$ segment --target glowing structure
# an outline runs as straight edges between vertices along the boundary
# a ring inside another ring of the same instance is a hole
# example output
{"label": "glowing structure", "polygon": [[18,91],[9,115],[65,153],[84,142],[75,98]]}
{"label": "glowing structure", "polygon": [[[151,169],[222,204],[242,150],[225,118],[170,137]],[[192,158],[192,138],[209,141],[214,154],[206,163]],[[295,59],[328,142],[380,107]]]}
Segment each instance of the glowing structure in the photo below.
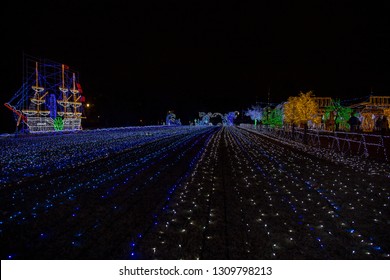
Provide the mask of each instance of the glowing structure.
{"label": "glowing structure", "polygon": [[330,97],[318,97],[312,96],[313,100],[318,104],[318,115],[321,117],[325,115],[326,109],[330,106],[332,106],[333,102],[332,98]]}
{"label": "glowing structure", "polygon": [[81,130],[81,120],[83,117],[83,103],[85,99],[82,95],[82,89],[78,81],[78,73],[69,68],[67,65],[55,62],[45,59],[37,59],[26,55],[23,60],[24,72],[23,83],[21,87],[15,94],[10,101],[4,104],[9,109],[14,113],[17,130],[19,127],[22,131],[31,133],[42,132],[48,132],[60,130]]}
{"label": "glowing structure", "polygon": [[233,126],[234,124],[234,119],[236,119],[239,113],[238,111],[233,111],[235,112],[228,112],[228,113],[224,115],[224,125],[229,126]]}
{"label": "glowing structure", "polygon": [[[210,124],[213,125],[213,121],[216,125],[226,125],[227,123],[226,114],[224,115],[218,112],[211,114],[210,119]],[[219,121],[220,119],[220,123]]]}
{"label": "glowing structure", "polygon": [[198,123],[198,125],[210,125],[210,119],[212,115],[212,113],[210,112],[206,114],[205,112],[199,112],[199,115],[200,119]]}
{"label": "glowing structure", "polygon": [[236,118],[239,113],[238,111],[233,111],[235,112],[230,112],[226,114],[223,114],[218,112],[214,113],[208,112],[207,114],[204,112],[199,112],[199,116],[200,118],[199,120],[195,120],[195,124],[198,125],[204,126],[205,125],[213,125],[212,121],[210,120],[220,118],[222,122],[217,123],[217,125],[230,126],[234,125],[233,124],[234,119]]}
{"label": "glowing structure", "polygon": [[353,110],[359,113],[362,124],[361,127],[364,132],[370,132],[374,130],[376,120],[382,115],[386,115],[389,114],[390,106],[390,96],[377,96],[371,95],[368,100],[355,104],[348,106]]}
{"label": "glowing structure", "polygon": [[176,115],[172,112],[174,111],[169,111],[166,117],[166,125],[181,125],[181,123],[180,119],[176,119]]}

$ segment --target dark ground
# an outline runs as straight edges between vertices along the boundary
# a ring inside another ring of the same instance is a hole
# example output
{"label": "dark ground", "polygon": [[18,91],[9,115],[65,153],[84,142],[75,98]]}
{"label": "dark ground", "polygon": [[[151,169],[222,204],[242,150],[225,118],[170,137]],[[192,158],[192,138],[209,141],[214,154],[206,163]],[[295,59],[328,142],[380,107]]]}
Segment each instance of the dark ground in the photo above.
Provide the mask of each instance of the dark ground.
{"label": "dark ground", "polygon": [[[200,131],[171,129],[171,134],[130,148],[108,151],[105,157],[93,158],[62,173],[56,172],[21,179],[1,185],[0,192],[2,208],[0,234],[1,258],[32,259],[319,259],[388,259],[390,250],[388,235],[390,224],[388,205],[390,197],[388,173],[381,173],[380,165],[375,165],[377,173],[361,173],[341,162],[337,164],[325,158],[321,159],[263,136],[233,127],[208,127]],[[124,144],[135,140],[126,137],[121,138]],[[96,138],[113,147],[116,142],[105,142]],[[1,165],[7,164],[3,156]]]}

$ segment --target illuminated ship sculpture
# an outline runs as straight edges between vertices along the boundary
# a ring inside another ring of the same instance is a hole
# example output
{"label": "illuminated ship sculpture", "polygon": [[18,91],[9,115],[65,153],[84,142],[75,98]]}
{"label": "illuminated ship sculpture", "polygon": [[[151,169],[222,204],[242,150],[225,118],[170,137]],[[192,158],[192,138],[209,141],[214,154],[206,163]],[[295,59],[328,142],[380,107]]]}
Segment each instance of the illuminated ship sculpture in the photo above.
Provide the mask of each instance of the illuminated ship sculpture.
{"label": "illuminated ship sculpture", "polygon": [[33,133],[40,132],[46,132],[63,130],[67,131],[72,130],[82,130],[81,121],[84,117],[83,110],[83,105],[86,99],[82,95],[82,89],[78,81],[78,73],[69,68],[67,65],[58,63],[44,59],[44,60],[28,57],[24,59],[24,75],[22,87],[18,90],[10,101],[4,104],[9,109],[14,113],[17,129]]}

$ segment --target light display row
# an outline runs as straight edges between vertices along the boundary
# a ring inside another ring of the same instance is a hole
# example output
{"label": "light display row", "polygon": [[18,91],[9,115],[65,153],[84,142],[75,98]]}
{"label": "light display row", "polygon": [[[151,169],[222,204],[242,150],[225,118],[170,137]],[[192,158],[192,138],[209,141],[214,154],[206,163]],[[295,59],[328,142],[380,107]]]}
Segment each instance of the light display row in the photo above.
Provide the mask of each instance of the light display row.
{"label": "light display row", "polygon": [[[0,242],[2,258],[18,259],[388,259],[390,250],[388,238],[389,173],[384,173],[383,165],[372,165],[371,172],[365,172],[360,162],[343,161],[338,156],[338,163],[303,151],[305,146],[230,126],[165,126],[91,131],[67,135],[29,138],[26,142],[16,138],[1,140],[18,155],[13,160],[20,170],[27,170],[31,175],[15,181],[17,171],[6,165],[9,173],[0,188],[0,201],[2,208],[0,219]],[[47,148],[50,156],[39,164],[30,166],[34,158],[38,160]],[[12,158],[12,152],[1,155],[4,163]],[[43,169],[56,162],[61,164],[42,173]],[[88,150],[80,149],[83,143]]]}
{"label": "light display row", "polygon": [[[94,240],[96,232],[105,229],[112,222],[112,218],[127,213],[129,207],[134,207],[143,199],[143,206],[148,205],[148,198],[158,199],[156,192],[161,194],[161,189],[157,187],[151,187],[167,172],[174,172],[177,163],[186,159],[186,154],[192,152],[198,142],[212,132],[212,128],[193,128],[183,127],[172,129],[160,127],[151,129],[152,128],[116,130],[105,130],[97,132],[89,132],[95,136],[96,144],[90,146],[89,153],[96,158],[73,167],[75,168],[64,167],[65,173],[58,170],[43,176],[37,171],[33,179],[5,185],[1,189],[1,198],[4,212],[1,218],[0,230],[3,235],[2,242],[6,249],[11,246],[9,256],[22,258],[36,254],[25,250],[30,246],[44,248],[60,246],[64,251],[62,256],[69,256],[73,251],[90,246],[89,242]],[[113,141],[111,153],[106,155],[107,150],[102,150],[100,144],[105,143],[110,146],[110,140]],[[7,238],[25,240],[29,241],[26,243],[6,242]],[[43,258],[53,253],[43,250],[38,255]],[[73,153],[71,140],[69,144],[69,154]],[[40,144],[41,139],[35,138],[30,140]],[[57,149],[64,150],[64,146],[59,145]],[[64,135],[69,140],[73,138]],[[137,215],[132,218],[142,217]],[[81,242],[84,237],[86,242]],[[76,138],[80,135],[72,135]]]}
{"label": "light display row", "polygon": [[223,128],[212,139],[189,178],[178,187],[165,210],[133,246],[132,253],[134,257],[150,259],[279,259],[346,259],[389,258],[389,244],[385,237],[387,228],[389,193],[386,175],[379,178],[357,172],[345,166],[341,167],[281,145],[270,140],[235,128]]}

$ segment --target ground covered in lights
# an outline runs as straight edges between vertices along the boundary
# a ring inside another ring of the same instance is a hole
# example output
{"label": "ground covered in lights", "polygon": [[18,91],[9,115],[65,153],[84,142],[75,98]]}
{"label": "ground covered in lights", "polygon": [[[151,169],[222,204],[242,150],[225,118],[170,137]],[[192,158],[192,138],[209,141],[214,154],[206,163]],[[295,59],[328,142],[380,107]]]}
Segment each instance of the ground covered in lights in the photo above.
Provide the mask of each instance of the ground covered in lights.
{"label": "ground covered in lights", "polygon": [[344,158],[303,150],[301,146],[283,142],[268,136],[235,127],[166,127],[160,126],[87,131],[70,134],[45,135],[19,138],[7,137],[0,139],[1,152],[0,201],[0,237],[1,259],[388,259],[390,251],[390,205],[389,164],[359,159]]}

